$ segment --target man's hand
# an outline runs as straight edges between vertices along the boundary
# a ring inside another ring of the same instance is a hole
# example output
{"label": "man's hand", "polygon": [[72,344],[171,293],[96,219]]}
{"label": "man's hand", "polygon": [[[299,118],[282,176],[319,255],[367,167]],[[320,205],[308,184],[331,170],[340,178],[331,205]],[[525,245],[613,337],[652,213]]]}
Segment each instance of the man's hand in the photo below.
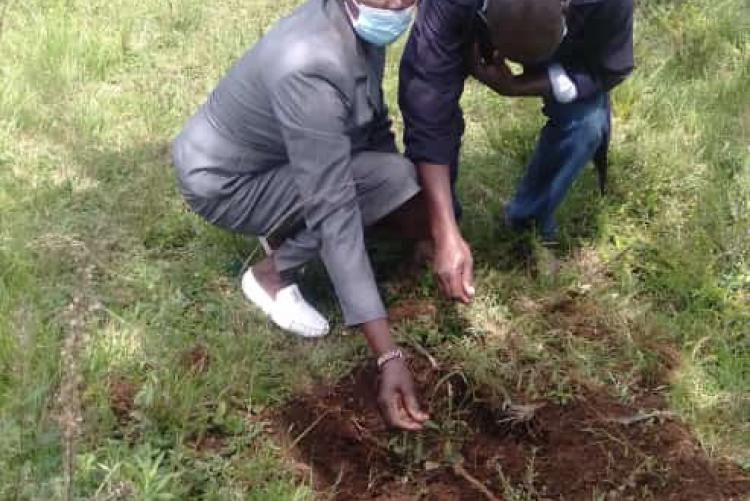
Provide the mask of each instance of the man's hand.
{"label": "man's hand", "polygon": [[[422,424],[429,419],[428,415],[422,412],[417,401],[411,374],[403,359],[398,358],[387,361],[382,367],[379,380],[378,401],[381,413],[385,421],[389,426],[409,431],[417,431],[422,429]],[[396,349],[386,319],[378,319],[362,324],[364,334],[373,353],[378,356]]]}
{"label": "man's hand", "polygon": [[446,297],[468,303],[474,295],[473,278],[473,261],[470,248],[462,237],[455,217],[450,182],[450,167],[446,165],[423,163],[417,165],[429,217],[430,232],[434,243],[433,271],[441,291]]}
{"label": "man's hand", "polygon": [[498,51],[493,51],[492,60],[487,60],[482,56],[478,45],[475,44],[470,65],[470,72],[476,79],[489,87],[502,96],[517,97],[529,96],[544,97],[551,96],[552,91],[551,84],[546,69],[530,72],[525,69],[523,74],[513,75],[505,59]]}
{"label": "man's hand", "polygon": [[475,293],[473,285],[473,260],[470,248],[459,234],[435,241],[435,252],[433,266],[434,273],[437,279],[440,290],[446,297],[466,303],[471,302]]}
{"label": "man's hand", "polygon": [[471,63],[471,74],[478,80],[500,94],[506,96],[515,96],[519,94],[519,85],[517,79],[512,73],[505,60],[497,51],[493,52],[492,60],[486,60],[482,55],[478,44],[474,45]]}
{"label": "man's hand", "polygon": [[387,424],[392,427],[408,431],[420,431],[423,427],[423,423],[430,419],[426,413],[422,412],[418,403],[411,374],[403,359],[394,359],[383,366],[379,381],[378,402],[382,416]]}

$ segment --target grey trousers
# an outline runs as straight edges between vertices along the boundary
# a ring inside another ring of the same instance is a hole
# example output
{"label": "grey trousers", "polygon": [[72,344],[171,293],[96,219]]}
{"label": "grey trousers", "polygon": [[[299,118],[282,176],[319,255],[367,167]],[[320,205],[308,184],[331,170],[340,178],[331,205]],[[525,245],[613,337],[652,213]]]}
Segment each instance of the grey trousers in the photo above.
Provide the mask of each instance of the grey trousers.
{"label": "grey trousers", "polygon": [[[351,167],[353,171],[358,203],[364,227],[371,226],[390,214],[416,195],[420,190],[413,164],[400,154],[366,151],[354,155],[351,160]],[[285,241],[273,255],[277,269],[281,272],[296,269],[317,256],[320,242],[317,232],[307,228]]]}
{"label": "grey trousers", "polygon": [[[233,231],[249,235],[264,236],[291,214],[298,212],[301,204],[295,184],[291,179],[292,171],[287,165],[260,173],[234,174],[228,177],[226,172],[221,173],[223,185],[232,188],[213,193],[211,199],[192,193],[183,186],[183,195],[192,210],[217,226]],[[404,204],[420,191],[413,164],[400,154],[374,151],[362,151],[351,156],[351,167],[355,184],[357,199],[364,226],[371,226]],[[298,268],[318,256],[320,241],[315,229],[304,228],[283,242],[273,255],[278,272],[284,272]],[[211,175],[206,171],[202,175]]]}
{"label": "grey trousers", "polygon": [[[347,164],[337,164],[328,171],[326,166],[308,162],[303,168],[322,170],[314,173],[318,177],[316,190],[308,195],[336,201],[338,194],[347,193],[352,197],[337,206],[335,202],[326,207],[330,212],[320,221],[307,225],[280,244],[273,256],[278,272],[294,270],[312,259],[320,257],[326,267],[348,325],[358,325],[386,315],[373,275],[364,242],[363,230],[398,208],[419,192],[415,169],[412,163],[398,153],[369,150],[365,147],[351,152]],[[220,133],[205,113],[199,111],[188,123],[172,143],[172,156],[178,183],[187,202],[195,212],[219,227],[250,235],[264,236],[287,220],[290,213],[303,212],[307,223],[307,213],[314,201],[301,199],[300,166],[287,164],[285,156],[261,145],[239,146]],[[311,146],[310,158],[324,157]],[[360,144],[359,138],[354,137],[351,143]]]}

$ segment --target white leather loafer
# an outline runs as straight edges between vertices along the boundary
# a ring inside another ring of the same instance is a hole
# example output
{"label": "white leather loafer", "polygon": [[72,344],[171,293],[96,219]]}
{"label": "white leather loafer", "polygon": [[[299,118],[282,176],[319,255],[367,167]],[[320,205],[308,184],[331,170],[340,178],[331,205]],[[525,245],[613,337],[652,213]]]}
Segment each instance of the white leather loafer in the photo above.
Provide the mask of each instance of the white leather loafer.
{"label": "white leather loafer", "polygon": [[274,300],[262,287],[255,278],[250,268],[242,276],[241,286],[245,297],[267,315],[281,329],[303,337],[313,338],[325,336],[329,331],[329,325],[326,319],[305,300],[296,284],[285,287],[278,292]]}

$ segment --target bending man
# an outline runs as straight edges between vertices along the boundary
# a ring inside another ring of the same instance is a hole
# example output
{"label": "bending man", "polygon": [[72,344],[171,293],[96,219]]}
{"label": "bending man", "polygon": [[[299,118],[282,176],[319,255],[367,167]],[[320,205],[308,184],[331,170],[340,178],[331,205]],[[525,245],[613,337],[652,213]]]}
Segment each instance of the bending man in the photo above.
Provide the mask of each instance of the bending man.
{"label": "bending man", "polygon": [[[457,223],[461,208],[454,193],[464,121],[459,103],[466,78],[471,74],[502,95],[543,97],[550,121],[544,130],[536,153],[515,198],[508,206],[507,220],[516,228],[534,221],[543,234],[551,236],[554,231],[553,214],[580,169],[606,142],[608,135],[608,111],[606,93],[632,70],[632,0],[573,0],[568,10],[559,0],[443,0],[423,2],[402,58],[399,95],[405,126],[406,155],[416,163],[427,206],[435,248],[434,268],[441,288],[448,296],[466,302],[471,300],[472,260],[470,247],[462,237]],[[513,77],[505,63],[506,59],[524,65],[524,74]]]}
{"label": "bending man", "polygon": [[415,0],[309,0],[275,26],[234,65],[173,142],[173,159],[181,191],[192,209],[212,223],[230,230],[252,235],[265,235],[301,221],[301,230],[291,233],[269,257],[251,267],[242,278],[243,293],[281,328],[307,338],[326,335],[329,323],[302,297],[290,274],[312,259],[320,257],[333,284],[347,324],[361,326],[381,370],[379,400],[385,420],[391,425],[410,430],[420,429],[427,416],[419,410],[411,376],[392,339],[364,243],[363,228],[386,218],[406,214],[419,189],[413,164],[397,153],[381,89],[384,64],[384,46],[394,41],[410,25]]}

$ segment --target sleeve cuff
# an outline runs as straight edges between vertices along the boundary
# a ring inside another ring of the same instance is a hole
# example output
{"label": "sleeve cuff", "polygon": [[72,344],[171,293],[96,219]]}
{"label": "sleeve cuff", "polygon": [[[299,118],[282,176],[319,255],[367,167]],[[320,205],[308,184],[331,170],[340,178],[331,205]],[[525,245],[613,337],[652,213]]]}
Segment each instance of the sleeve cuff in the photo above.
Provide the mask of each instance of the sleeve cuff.
{"label": "sleeve cuff", "polygon": [[553,64],[548,67],[547,72],[555,99],[562,104],[573,102],[578,96],[578,89],[563,67],[559,64]]}
{"label": "sleeve cuff", "polygon": [[373,309],[358,311],[344,311],[344,322],[347,327],[352,327],[373,321],[383,319],[388,319],[388,314],[382,305]]}

